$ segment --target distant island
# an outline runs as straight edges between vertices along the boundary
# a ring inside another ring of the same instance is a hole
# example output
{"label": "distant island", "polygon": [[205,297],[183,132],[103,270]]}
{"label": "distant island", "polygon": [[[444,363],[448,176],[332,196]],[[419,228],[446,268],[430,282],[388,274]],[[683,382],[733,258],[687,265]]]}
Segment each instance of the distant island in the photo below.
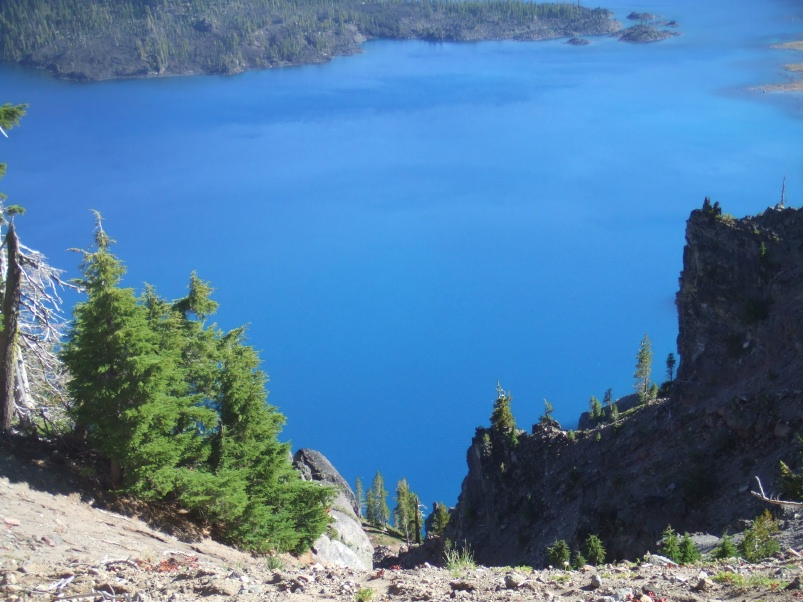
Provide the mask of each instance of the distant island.
{"label": "distant island", "polygon": [[[231,74],[248,70],[326,62],[333,57],[358,53],[363,42],[372,39],[413,39],[437,41],[536,40],[617,34],[623,27],[608,9],[588,9],[572,3],[540,3],[517,0],[237,0],[4,0],[0,5],[0,61],[47,70],[58,78],[87,81],[121,78],[197,74]],[[630,41],[653,41],[660,38],[648,35]]]}

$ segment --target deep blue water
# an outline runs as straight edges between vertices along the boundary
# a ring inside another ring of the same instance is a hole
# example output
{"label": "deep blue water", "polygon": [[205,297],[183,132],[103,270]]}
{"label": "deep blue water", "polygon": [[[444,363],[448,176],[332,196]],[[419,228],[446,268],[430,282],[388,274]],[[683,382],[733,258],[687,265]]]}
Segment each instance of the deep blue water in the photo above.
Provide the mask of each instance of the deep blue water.
{"label": "deep blue water", "polygon": [[571,429],[592,395],[631,393],[638,341],[649,332],[655,352],[654,379],[664,380],[664,359],[676,346],[675,299],[687,216],[708,194],[733,215],[753,214],[778,201],[784,174],[790,203],[798,206],[803,188],[803,97],[763,93],[750,87],[784,80],[781,64],[802,59],[767,46],[803,33],[800,4],[792,1],[607,2],[621,19],[632,10],[654,12],[679,21],[684,36],[658,44],[634,46],[603,38],[584,48],[555,42],[454,44],[371,42],[361,56],[340,58],[326,65],[220,77],[198,77],[75,84],[20,69],[0,68],[0,102],[30,102],[29,115],[0,147],[10,172],[0,188],[29,212],[17,222],[24,241],[76,276],[79,258],[64,249],[90,245],[93,223],[89,209],[99,209],[130,271],[125,283],[139,289],[146,280],[168,298],[182,295],[191,270],[213,283],[221,309],[216,319],[226,328],[245,323],[271,377],[271,399],[289,418],[284,434],[295,446],[322,450],[351,483],[381,470],[390,490],[403,475],[428,506],[434,499],[454,503],[465,471],[465,452],[476,426],[488,424],[497,380],[513,393],[513,410],[521,427],[529,429],[549,398],[561,423]]}

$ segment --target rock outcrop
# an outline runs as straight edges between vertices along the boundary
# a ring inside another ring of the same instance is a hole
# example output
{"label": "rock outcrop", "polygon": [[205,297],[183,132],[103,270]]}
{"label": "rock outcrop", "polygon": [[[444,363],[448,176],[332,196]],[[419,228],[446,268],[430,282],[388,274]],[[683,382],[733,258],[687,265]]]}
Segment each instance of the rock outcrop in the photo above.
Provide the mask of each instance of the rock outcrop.
{"label": "rock outcrop", "polygon": [[356,498],[348,484],[330,462],[318,451],[307,449],[300,449],[293,457],[294,467],[299,471],[304,479],[318,481],[336,488],[337,495],[329,512],[332,522],[327,532],[314,542],[313,551],[319,561],[323,564],[366,570],[373,569],[373,547],[358,518],[358,506]]}
{"label": "rock outcrop", "polygon": [[478,429],[467,454],[468,472],[446,536],[470,545],[478,562],[494,565],[546,564],[546,547],[563,538],[576,550],[589,534],[599,535],[612,558],[634,558],[652,549],[668,523],[678,531],[739,532],[741,519],[752,519],[765,507],[749,493],[758,475],[767,489],[779,492],[778,460],[800,467],[801,445],[795,435],[803,430],[803,277],[803,211],[775,207],[756,217],[735,220],[707,202],[703,210],[691,213],[678,296],[680,366],[670,397],[636,409],[617,422],[570,434],[552,425],[534,425],[530,433],[519,431],[516,444],[486,428]]}
{"label": "rock outcrop", "polygon": [[707,201],[703,209],[692,212],[687,227],[683,270],[676,302],[679,314],[678,350],[682,359],[678,369],[676,389],[678,397],[688,404],[710,402],[711,398],[747,397],[803,388],[803,210],[774,207],[759,215],[737,220],[722,213],[718,206]]}

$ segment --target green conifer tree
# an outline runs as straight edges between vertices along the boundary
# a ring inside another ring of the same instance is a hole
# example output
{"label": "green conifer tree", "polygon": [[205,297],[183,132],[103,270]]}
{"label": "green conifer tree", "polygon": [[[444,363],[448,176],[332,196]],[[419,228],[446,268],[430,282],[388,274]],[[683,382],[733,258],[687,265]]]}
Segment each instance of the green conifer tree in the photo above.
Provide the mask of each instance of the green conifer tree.
{"label": "green conifer tree", "polygon": [[602,543],[598,536],[591,534],[586,540],[584,547],[585,551],[585,555],[591,565],[600,565],[605,563],[606,551],[602,544]]}
{"label": "green conifer tree", "polygon": [[636,359],[637,359],[636,370],[634,374],[635,384],[634,386],[637,390],[640,402],[645,404],[648,402],[651,376],[653,353],[649,336],[645,334],[640,344]]}
{"label": "green conifer tree", "polygon": [[110,251],[112,241],[102,228],[100,216],[96,214],[97,222],[95,241],[97,251],[83,253],[81,285],[89,298],[74,309],[74,320],[61,356],[71,374],[69,390],[75,402],[71,412],[79,429],[85,429],[93,445],[109,458],[111,479],[114,485],[125,484],[141,491],[147,490],[149,485],[141,480],[161,468],[165,455],[172,456],[178,453],[172,436],[176,425],[177,413],[168,396],[167,381],[172,370],[171,357],[161,357],[158,337],[149,326],[147,311],[137,301],[133,289],[118,287],[125,270],[121,263]]}
{"label": "green conifer tree", "polygon": [[259,359],[253,348],[244,344],[244,329],[240,328],[226,334],[222,341],[219,408],[220,417],[218,473],[245,493],[244,511],[239,519],[230,523],[227,532],[232,540],[249,549],[257,551],[300,551],[309,547],[324,531],[328,523],[326,510],[333,491],[313,482],[303,481],[290,462],[290,445],[279,442],[277,438],[285,419],[274,407],[267,405],[265,385],[268,377],[259,367]]}
{"label": "green conifer tree", "polygon": [[405,537],[408,544],[413,542],[420,543],[420,528],[422,521],[422,516],[418,497],[410,488],[406,479],[401,479],[398,483],[396,489],[396,505],[394,509],[394,525]]}
{"label": "green conifer tree", "polygon": [[383,529],[387,526],[390,515],[390,511],[387,502],[387,493],[381,473],[377,471],[367,495],[366,508],[366,520],[373,526],[377,528]]}
{"label": "green conifer tree", "polygon": [[497,397],[494,403],[492,414],[490,419],[492,431],[497,435],[501,437],[506,438],[515,443],[516,437],[516,424],[511,409],[511,395],[502,388],[501,384],[497,381]]}
{"label": "green conifer tree", "polygon": [[434,505],[432,520],[431,524],[432,526],[431,535],[442,536],[446,529],[450,520],[450,512],[448,506],[442,502],[435,502]]}
{"label": "green conifer tree", "polygon": [[592,423],[595,424],[602,418],[603,412],[603,405],[596,397],[592,395],[589,401],[589,413]]}
{"label": "green conifer tree", "polygon": [[358,507],[358,517],[362,517],[364,512],[365,500],[365,493],[361,478],[358,476],[355,483],[355,495]]}

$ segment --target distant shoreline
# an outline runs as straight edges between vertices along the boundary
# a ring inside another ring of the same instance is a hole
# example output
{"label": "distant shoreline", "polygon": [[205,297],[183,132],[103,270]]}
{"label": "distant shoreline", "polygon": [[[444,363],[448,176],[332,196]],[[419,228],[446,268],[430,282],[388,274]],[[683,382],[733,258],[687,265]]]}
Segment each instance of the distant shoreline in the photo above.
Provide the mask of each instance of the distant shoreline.
{"label": "distant shoreline", "polygon": [[[762,90],[766,92],[776,92],[803,91],[803,63],[790,63],[783,66],[786,71],[797,75],[797,79],[792,81],[779,84],[774,84],[761,86]],[[771,45],[772,49],[803,51],[803,40]]]}

